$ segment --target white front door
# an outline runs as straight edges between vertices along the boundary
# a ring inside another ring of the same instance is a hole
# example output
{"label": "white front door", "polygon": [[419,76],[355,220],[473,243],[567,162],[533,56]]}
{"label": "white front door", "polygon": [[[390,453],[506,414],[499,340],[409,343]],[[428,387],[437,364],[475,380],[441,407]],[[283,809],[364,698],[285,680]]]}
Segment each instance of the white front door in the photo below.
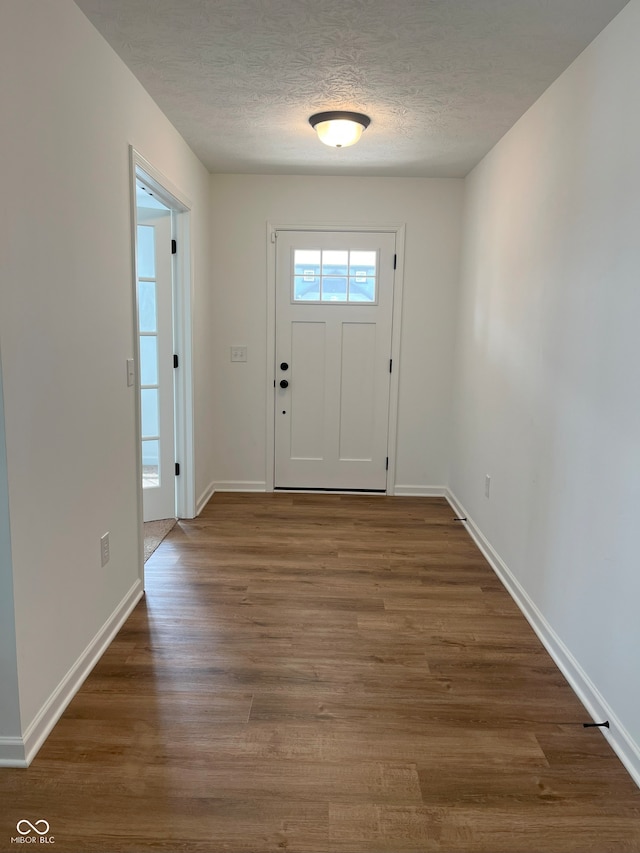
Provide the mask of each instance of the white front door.
{"label": "white front door", "polygon": [[284,489],[310,489],[386,491],[392,318],[395,246],[395,233],[287,231],[277,231],[276,264],[275,463],[274,487]]}
{"label": "white front door", "polygon": [[156,201],[157,208],[137,207],[137,240],[139,371],[141,401],[143,516],[145,522],[174,517],[176,504],[175,488],[174,397],[173,361],[173,294],[171,248],[171,211]]}

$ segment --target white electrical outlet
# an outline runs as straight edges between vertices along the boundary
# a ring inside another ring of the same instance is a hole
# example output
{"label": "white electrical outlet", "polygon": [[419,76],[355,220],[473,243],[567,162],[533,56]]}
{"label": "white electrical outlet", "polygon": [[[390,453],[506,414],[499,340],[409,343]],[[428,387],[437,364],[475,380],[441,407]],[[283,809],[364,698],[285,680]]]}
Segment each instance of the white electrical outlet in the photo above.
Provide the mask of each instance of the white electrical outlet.
{"label": "white electrical outlet", "polygon": [[109,562],[110,556],[109,531],[100,538],[101,566],[103,567]]}
{"label": "white electrical outlet", "polygon": [[490,475],[486,475],[485,478],[485,496],[488,500],[490,496],[491,479]]}
{"label": "white electrical outlet", "polygon": [[231,346],[231,362],[247,362],[247,346]]}

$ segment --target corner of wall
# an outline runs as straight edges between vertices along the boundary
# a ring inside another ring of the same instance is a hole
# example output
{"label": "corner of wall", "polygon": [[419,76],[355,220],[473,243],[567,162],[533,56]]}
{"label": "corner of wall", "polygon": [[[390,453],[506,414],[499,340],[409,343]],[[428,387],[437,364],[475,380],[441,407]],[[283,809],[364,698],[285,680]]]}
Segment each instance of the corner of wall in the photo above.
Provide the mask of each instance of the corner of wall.
{"label": "corner of wall", "polygon": [[512,572],[453,493],[447,489],[445,496],[458,517],[464,518],[467,531],[528,622],[593,721],[609,720],[609,727],[600,730],[635,782],[640,788],[640,744],[636,743],[615,712],[593,683],[586,672],[550,624]]}
{"label": "corner of wall", "polygon": [[0,661],[0,683],[2,687],[0,694],[0,766],[10,763],[16,766],[21,766],[19,762],[24,760],[24,749],[21,738],[21,726],[16,644],[10,521],[4,411],[2,380],[2,364],[0,356],[0,647],[3,651]]}
{"label": "corner of wall", "polygon": [[[19,743],[22,749],[22,757],[18,760],[5,764],[16,767],[26,767],[30,764],[71,701],[115,637],[143,595],[142,580],[137,580],[132,587],[63,678],[32,721],[24,731]],[[0,764],[2,756],[0,741]]]}
{"label": "corner of wall", "polygon": [[199,516],[209,501],[213,496],[216,490],[215,487],[215,483],[211,482],[205,489],[202,493],[198,498],[196,502],[196,511],[195,513],[196,517]]}

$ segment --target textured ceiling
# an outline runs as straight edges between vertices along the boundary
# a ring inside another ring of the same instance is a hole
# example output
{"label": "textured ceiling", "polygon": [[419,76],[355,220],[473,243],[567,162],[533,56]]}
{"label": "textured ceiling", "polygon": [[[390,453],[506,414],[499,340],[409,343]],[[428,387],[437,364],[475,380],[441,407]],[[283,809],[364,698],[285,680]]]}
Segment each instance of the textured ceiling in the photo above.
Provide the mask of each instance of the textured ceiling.
{"label": "textured ceiling", "polygon": [[[212,172],[432,176],[464,176],[601,30],[626,4],[627,0],[75,0],[80,8],[109,42]],[[366,113],[373,121],[356,147],[332,150],[319,143],[307,120],[312,113],[331,109],[348,109]]]}

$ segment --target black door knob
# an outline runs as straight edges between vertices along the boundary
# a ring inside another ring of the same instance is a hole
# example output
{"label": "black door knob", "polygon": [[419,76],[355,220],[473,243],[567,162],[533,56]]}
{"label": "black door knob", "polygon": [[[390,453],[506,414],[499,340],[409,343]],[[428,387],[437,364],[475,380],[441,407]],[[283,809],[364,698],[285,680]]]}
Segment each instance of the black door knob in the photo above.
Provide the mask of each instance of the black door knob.
{"label": "black door knob", "polygon": [[287,380],[286,379],[282,379],[280,382],[280,387],[284,389],[288,387],[289,384]]}
{"label": "black door knob", "polygon": [[284,362],[283,361],[280,365],[280,369],[283,371],[285,371],[287,370],[289,366],[288,363]]}

